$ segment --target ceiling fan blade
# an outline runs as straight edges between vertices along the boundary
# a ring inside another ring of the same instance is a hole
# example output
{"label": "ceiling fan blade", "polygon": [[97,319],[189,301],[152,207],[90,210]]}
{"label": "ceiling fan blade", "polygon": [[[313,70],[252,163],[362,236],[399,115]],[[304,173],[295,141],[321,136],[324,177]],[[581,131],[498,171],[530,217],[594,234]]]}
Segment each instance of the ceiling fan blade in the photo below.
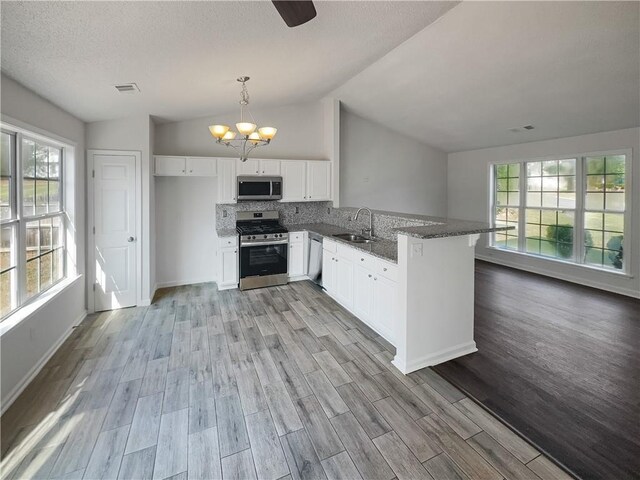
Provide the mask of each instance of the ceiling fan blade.
{"label": "ceiling fan blade", "polygon": [[316,17],[316,10],[311,0],[272,0],[272,2],[285,22],[290,27],[295,27],[305,23]]}

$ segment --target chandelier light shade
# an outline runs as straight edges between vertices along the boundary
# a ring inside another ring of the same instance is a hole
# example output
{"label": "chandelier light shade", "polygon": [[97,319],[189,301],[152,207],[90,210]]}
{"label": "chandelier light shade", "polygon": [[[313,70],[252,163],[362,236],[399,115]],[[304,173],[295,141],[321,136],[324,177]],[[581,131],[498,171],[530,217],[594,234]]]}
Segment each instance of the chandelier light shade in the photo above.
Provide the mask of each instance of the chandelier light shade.
{"label": "chandelier light shade", "polygon": [[[242,85],[240,105],[240,122],[235,124],[237,132],[230,129],[229,125],[213,125],[209,126],[210,133],[215,138],[217,143],[233,148],[240,154],[240,160],[245,163],[250,152],[254,149],[260,146],[268,145],[274,137],[277,131],[275,127],[266,126],[264,127],[258,127],[248,107],[249,101],[249,96],[246,83],[249,79],[246,75],[237,79]],[[244,120],[244,113],[245,107],[252,122],[248,122]]]}

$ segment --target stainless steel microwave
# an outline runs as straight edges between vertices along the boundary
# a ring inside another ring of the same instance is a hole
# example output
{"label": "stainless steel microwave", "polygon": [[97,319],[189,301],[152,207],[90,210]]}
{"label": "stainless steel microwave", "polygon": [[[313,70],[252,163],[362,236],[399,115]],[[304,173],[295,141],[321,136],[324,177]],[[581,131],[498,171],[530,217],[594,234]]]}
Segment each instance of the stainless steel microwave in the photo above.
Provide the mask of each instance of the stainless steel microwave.
{"label": "stainless steel microwave", "polygon": [[237,201],[250,200],[278,200],[282,198],[282,177],[276,176],[237,176]]}

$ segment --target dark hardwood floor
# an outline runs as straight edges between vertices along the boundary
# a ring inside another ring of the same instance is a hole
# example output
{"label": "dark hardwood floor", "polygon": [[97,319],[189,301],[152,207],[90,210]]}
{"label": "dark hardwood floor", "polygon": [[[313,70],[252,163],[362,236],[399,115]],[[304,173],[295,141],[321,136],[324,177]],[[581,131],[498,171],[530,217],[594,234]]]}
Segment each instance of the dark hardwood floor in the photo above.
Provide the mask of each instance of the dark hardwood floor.
{"label": "dark hardwood floor", "polygon": [[617,479],[640,478],[640,300],[618,295],[484,262],[476,262],[475,334],[478,352],[434,367],[438,373],[473,397],[580,478]]}

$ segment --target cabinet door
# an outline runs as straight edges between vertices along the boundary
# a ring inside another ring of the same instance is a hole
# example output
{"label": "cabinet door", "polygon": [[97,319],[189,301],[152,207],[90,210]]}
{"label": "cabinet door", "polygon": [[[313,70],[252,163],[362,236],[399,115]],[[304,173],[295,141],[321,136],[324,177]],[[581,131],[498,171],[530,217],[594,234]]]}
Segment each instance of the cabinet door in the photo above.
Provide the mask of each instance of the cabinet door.
{"label": "cabinet door", "polygon": [[294,243],[290,243],[289,248],[288,269],[288,273],[289,277],[295,277],[304,275],[304,242],[296,242]]}
{"label": "cabinet door", "polygon": [[323,248],[322,275],[322,285],[329,294],[334,295],[335,293],[335,288],[334,281],[335,277],[334,273],[335,269],[335,262],[336,254],[324,249]]}
{"label": "cabinet door", "polygon": [[186,162],[186,170],[187,175],[192,176],[216,176],[217,172],[216,171],[217,162],[216,158],[198,157],[187,157]]}
{"label": "cabinet door", "polygon": [[270,160],[264,159],[260,161],[260,175],[271,176],[279,176],[281,173],[280,160]]}
{"label": "cabinet door", "polygon": [[255,159],[248,159],[244,162],[237,160],[237,175],[252,175],[254,176],[259,174],[259,160]]}
{"label": "cabinet door", "polygon": [[164,176],[181,176],[185,175],[186,165],[186,161],[185,157],[157,156],[155,158],[155,175]]}
{"label": "cabinet door", "polygon": [[379,275],[374,274],[373,289],[373,308],[372,312],[374,321],[374,328],[380,332],[387,340],[393,342],[394,329],[397,313],[397,297],[398,293],[397,284]]}
{"label": "cabinet door", "polygon": [[373,273],[360,265],[355,265],[354,274],[353,310],[359,318],[368,323],[371,322],[373,297]]}
{"label": "cabinet door", "polygon": [[335,264],[335,290],[337,299],[347,308],[351,308],[353,303],[354,266],[352,261],[341,256],[337,256]]}
{"label": "cabinet door", "polygon": [[297,202],[306,201],[306,161],[281,161],[281,172],[283,179],[283,192],[282,201],[289,202]]}
{"label": "cabinet door", "polygon": [[219,284],[222,285],[230,285],[238,283],[238,259],[237,248],[224,248],[220,250],[221,259],[220,261]]}
{"label": "cabinet door", "polygon": [[231,159],[219,158],[217,162],[218,170],[218,203],[236,203],[236,189],[237,185],[236,172],[236,159]]}
{"label": "cabinet door", "polygon": [[311,201],[330,200],[331,198],[331,163],[327,161],[307,161],[307,200]]}

